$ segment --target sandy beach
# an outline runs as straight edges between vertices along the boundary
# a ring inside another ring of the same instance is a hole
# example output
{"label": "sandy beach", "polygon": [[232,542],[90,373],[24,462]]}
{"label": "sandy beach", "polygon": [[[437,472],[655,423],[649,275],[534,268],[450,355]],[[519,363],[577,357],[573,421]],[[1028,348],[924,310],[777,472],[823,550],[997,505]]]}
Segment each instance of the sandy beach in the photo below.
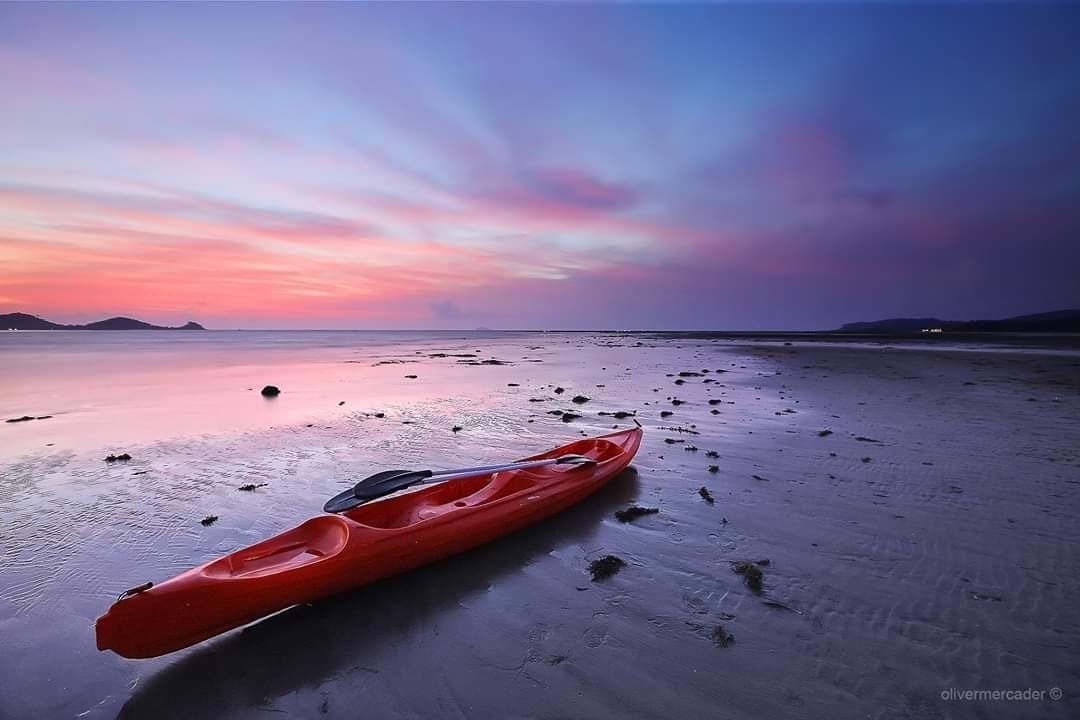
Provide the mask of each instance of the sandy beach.
{"label": "sandy beach", "polygon": [[[0,409],[9,417],[53,417],[0,425],[1,572],[0,577],[0,715],[4,718],[331,717],[712,718],[1070,718],[1079,713],[1080,673],[1075,647],[1080,627],[1080,350],[1069,342],[1037,347],[978,344],[936,346],[645,334],[488,333],[358,339],[348,333],[259,335],[222,345],[209,332],[199,346],[120,349],[104,344],[51,352],[36,370],[32,339],[5,337]],[[589,500],[554,519],[475,551],[327,601],[299,607],[196,647],[154,660],[130,661],[94,649],[93,622],[124,588],[158,580],[291,527],[319,512],[323,502],[356,479],[386,467],[450,467],[511,459],[629,424],[600,412],[633,411],[647,433],[633,467]],[[951,690],[1045,690],[1042,700],[952,700]],[[591,582],[587,564],[610,553],[628,564],[611,579]],[[732,569],[749,560],[764,573],[760,594]],[[660,512],[621,524],[612,514],[634,503]],[[269,382],[284,390],[269,402],[257,390]],[[549,411],[572,409],[583,417],[566,423]],[[105,463],[106,454],[129,452],[129,462]],[[89,383],[86,367],[114,369]],[[592,398],[577,408],[568,399],[577,393]],[[255,492],[237,492],[246,483],[267,483]]]}

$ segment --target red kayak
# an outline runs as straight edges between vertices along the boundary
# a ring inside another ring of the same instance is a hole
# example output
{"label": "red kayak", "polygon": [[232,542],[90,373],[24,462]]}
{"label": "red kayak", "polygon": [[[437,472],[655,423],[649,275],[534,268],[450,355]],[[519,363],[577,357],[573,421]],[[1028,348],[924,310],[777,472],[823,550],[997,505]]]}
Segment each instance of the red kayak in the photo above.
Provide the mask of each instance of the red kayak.
{"label": "red kayak", "polygon": [[524,460],[547,460],[574,453],[596,461],[586,465],[549,465],[459,478],[359,506],[339,515],[323,514],[279,535],[198,567],[157,585],[148,584],[127,592],[96,622],[97,647],[130,658],[149,658],[179,650],[289,607],[333,595],[462,552],[542,520],[581,501],[629,465],[641,443],[642,429],[635,428],[600,437],[583,439]]}

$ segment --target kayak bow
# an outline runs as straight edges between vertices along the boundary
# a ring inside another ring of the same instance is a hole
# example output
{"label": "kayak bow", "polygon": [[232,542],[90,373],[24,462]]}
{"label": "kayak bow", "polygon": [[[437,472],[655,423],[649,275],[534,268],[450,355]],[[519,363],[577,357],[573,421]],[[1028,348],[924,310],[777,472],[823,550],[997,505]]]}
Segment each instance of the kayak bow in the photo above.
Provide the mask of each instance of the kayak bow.
{"label": "kayak bow", "polygon": [[587,456],[596,462],[576,465],[557,464],[464,477],[360,506],[338,515],[321,515],[279,535],[193,569],[157,585],[146,584],[125,592],[95,624],[97,647],[130,658],[149,658],[176,651],[300,603],[307,603],[451,556],[532,524],[580,502],[629,465],[641,443],[642,431],[639,427],[599,437],[583,439],[524,460],[544,460],[570,454]]}

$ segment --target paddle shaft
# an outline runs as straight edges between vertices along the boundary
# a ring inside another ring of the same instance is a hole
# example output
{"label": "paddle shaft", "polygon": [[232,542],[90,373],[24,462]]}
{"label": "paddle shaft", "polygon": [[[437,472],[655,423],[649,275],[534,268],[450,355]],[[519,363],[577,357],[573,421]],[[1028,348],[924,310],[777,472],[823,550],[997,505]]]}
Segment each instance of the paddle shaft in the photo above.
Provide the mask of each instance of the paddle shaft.
{"label": "paddle shaft", "polygon": [[413,486],[451,481],[509,470],[516,470],[560,464],[571,464],[578,465],[596,463],[593,459],[578,455],[566,455],[556,458],[544,459],[470,468],[436,471],[384,471],[360,481],[350,490],[344,491],[327,502],[323,507],[326,512],[342,512],[363,503],[392,494]]}
{"label": "paddle shaft", "polygon": [[582,464],[595,462],[587,458],[572,461],[561,458],[551,458],[542,460],[508,463],[497,465],[468,468],[433,471],[429,479],[442,481],[461,477],[498,472],[508,470],[526,469],[536,467],[540,467],[555,464]]}

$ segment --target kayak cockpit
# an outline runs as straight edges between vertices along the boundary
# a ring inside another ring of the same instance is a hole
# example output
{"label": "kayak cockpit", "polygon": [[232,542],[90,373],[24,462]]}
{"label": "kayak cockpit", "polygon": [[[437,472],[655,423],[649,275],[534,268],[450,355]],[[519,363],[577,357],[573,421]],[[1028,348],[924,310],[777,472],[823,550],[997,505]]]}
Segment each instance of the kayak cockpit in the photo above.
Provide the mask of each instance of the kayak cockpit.
{"label": "kayak cockpit", "polygon": [[208,565],[203,571],[205,576],[223,578],[256,577],[306,565],[336,554],[346,545],[349,535],[348,524],[339,517],[328,515],[311,519],[293,530],[224,557]]}
{"label": "kayak cockpit", "polygon": [[[451,480],[426,488],[360,506],[342,515],[363,526],[371,528],[389,530],[404,528],[455,511],[485,506],[497,501],[534,490],[539,491],[567,477],[572,477],[586,468],[595,468],[596,464],[547,465],[532,469],[510,470],[492,474]],[[599,463],[620,457],[625,452],[621,446],[603,439],[589,439],[580,441],[558,451],[561,456],[570,447],[574,453],[593,458]]]}
{"label": "kayak cockpit", "polygon": [[465,507],[471,504],[465,500],[492,484],[495,476],[489,474],[452,481],[367,504],[346,512],[344,516],[363,526],[379,529],[396,529],[409,526],[452,509]]}

